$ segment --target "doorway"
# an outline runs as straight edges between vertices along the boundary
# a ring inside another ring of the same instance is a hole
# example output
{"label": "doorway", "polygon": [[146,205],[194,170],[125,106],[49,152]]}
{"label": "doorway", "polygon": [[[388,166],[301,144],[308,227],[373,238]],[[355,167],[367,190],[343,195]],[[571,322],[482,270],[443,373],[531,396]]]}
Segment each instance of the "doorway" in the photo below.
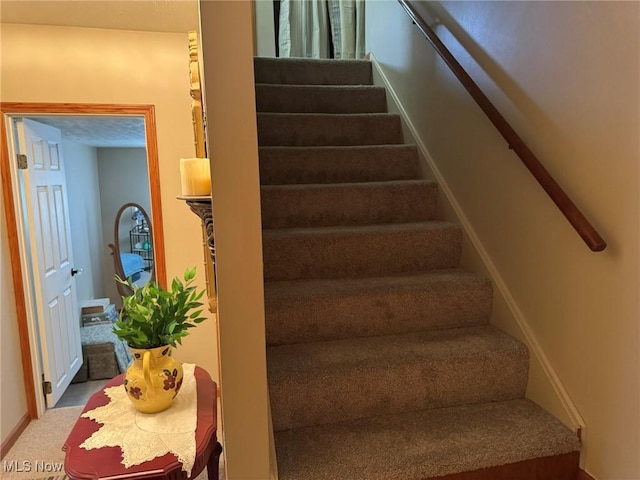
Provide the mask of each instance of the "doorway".
{"label": "doorway", "polygon": [[[24,242],[20,241],[19,191],[15,164],[10,163],[8,144],[5,140],[2,147],[0,169],[2,175],[4,202],[11,255],[12,278],[13,282],[20,343],[28,410],[31,418],[37,418],[43,413],[45,406],[44,397],[40,392],[40,381],[42,373],[42,367],[39,356],[36,328],[37,322],[28,299],[33,298],[29,281],[30,267],[26,259]],[[27,117],[31,118],[62,115],[113,116],[143,119],[146,145],[151,218],[154,226],[153,235],[156,275],[157,280],[162,284],[166,283],[166,275],[161,208],[154,107],[149,105],[43,104],[35,103],[2,103],[2,138],[6,139],[14,118]]]}

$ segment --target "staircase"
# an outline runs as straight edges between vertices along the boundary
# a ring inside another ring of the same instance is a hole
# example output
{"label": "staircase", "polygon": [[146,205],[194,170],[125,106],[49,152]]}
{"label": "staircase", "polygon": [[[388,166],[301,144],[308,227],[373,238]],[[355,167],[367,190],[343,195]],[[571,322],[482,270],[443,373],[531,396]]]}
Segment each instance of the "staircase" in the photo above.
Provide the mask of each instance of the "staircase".
{"label": "staircase", "polygon": [[386,113],[385,89],[373,86],[370,62],[350,61],[255,58],[256,97],[261,181],[268,379],[280,480],[383,480],[462,479],[576,480],[579,444],[575,435],[534,403],[524,398],[528,374],[528,351],[524,345],[489,324],[492,305],[492,286],[488,280],[460,269],[461,233],[459,226],[435,218],[437,185],[420,177],[416,146],[403,144],[400,117]]}

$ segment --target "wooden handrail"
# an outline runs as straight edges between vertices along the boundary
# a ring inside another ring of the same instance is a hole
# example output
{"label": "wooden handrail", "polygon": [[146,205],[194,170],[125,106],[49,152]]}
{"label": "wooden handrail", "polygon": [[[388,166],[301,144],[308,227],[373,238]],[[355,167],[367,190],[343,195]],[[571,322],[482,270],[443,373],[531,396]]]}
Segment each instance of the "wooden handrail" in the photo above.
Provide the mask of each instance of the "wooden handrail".
{"label": "wooden handrail", "polygon": [[410,3],[405,0],[398,1],[422,33],[494,125],[520,159],[592,251],[598,252],[604,250],[607,244],[580,211],[560,186],[545,168],[478,86]]}

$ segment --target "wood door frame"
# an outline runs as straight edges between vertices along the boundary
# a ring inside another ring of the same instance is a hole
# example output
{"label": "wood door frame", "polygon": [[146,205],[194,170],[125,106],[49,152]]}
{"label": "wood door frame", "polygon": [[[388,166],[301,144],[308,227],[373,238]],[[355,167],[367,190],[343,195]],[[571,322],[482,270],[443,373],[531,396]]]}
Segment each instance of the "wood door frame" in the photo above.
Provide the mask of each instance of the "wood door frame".
{"label": "wood door frame", "polygon": [[149,179],[153,239],[156,274],[156,278],[160,284],[166,285],[166,263],[164,246],[157,139],[154,105],[140,104],[39,103],[34,102],[0,102],[0,135],[3,140],[0,152],[0,176],[3,187],[3,196],[13,281],[15,305],[28,413],[31,419],[38,419],[38,411],[32,354],[29,333],[28,317],[22,264],[15,202],[16,198],[13,186],[7,138],[7,119],[14,116],[61,115],[102,115],[125,116],[143,116],[145,121],[145,131],[148,175]]}

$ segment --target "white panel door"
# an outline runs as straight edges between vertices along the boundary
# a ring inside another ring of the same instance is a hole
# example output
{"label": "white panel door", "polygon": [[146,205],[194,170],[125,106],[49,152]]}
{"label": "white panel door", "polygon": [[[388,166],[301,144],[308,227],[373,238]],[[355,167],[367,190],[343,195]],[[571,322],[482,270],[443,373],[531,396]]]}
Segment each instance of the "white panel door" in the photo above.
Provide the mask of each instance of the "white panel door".
{"label": "white panel door", "polygon": [[51,393],[45,395],[49,409],[56,404],[82,365],[82,355],[80,335],[80,313],[77,303],[65,178],[61,148],[61,134],[58,129],[27,119],[18,119],[16,123],[20,152],[27,155],[28,169],[21,170],[28,223],[27,236],[29,240],[33,277],[35,305],[38,322],[44,376],[51,384]]}

